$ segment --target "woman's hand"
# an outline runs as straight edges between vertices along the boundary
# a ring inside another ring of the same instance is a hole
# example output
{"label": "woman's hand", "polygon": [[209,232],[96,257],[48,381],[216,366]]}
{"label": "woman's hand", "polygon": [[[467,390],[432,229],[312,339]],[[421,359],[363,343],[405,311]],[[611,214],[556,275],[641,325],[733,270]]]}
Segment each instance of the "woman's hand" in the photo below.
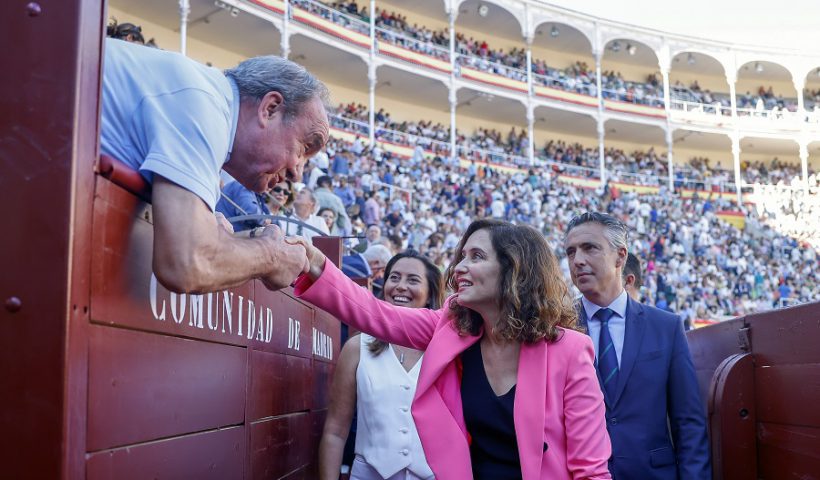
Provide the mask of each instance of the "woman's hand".
{"label": "woman's hand", "polygon": [[307,239],[303,237],[297,236],[295,237],[286,237],[285,242],[295,245],[300,245],[305,248],[309,265],[308,274],[313,281],[317,280],[322,274],[324,266],[327,257]]}

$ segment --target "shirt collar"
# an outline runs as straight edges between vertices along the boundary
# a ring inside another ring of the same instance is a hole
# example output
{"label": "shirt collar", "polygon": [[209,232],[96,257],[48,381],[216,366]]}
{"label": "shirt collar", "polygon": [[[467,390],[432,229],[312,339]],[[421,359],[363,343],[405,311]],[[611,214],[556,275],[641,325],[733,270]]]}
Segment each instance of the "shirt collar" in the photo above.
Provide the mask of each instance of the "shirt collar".
{"label": "shirt collar", "polygon": [[232,121],[230,137],[230,141],[228,147],[228,155],[226,159],[226,163],[230,160],[237,129],[239,117],[239,112],[241,99],[238,88],[233,78],[226,76],[226,78],[231,88],[233,95],[233,100],[231,103],[231,115]]}
{"label": "shirt collar", "polygon": [[613,301],[609,306],[600,306],[588,300],[586,297],[582,296],[581,299],[585,312],[587,315],[587,319],[592,319],[597,311],[603,308],[609,308],[621,318],[625,318],[628,300],[628,296],[626,291],[622,290],[620,294]]}

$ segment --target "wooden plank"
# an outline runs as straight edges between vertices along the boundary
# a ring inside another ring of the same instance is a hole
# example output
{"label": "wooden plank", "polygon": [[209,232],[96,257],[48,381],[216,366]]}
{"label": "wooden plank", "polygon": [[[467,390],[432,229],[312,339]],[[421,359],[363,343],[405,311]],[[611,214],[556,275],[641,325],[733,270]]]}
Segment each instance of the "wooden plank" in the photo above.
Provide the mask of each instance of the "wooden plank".
{"label": "wooden plank", "polygon": [[324,362],[314,361],[313,366],[313,375],[311,387],[310,408],[313,410],[319,410],[328,408],[330,399],[329,396],[329,391],[335,369],[335,364],[331,364]]}
{"label": "wooden plank", "polygon": [[716,369],[726,358],[733,354],[744,353],[738,343],[738,331],[744,327],[743,319],[740,318],[690,331],[686,333],[690,351],[695,368],[701,398],[705,401],[709,398],[711,382]]}
{"label": "wooden plank", "polygon": [[229,428],[205,432],[122,448],[97,452],[87,457],[87,480],[107,480],[111,479],[126,480],[158,479],[169,480],[177,479],[182,480],[194,479],[201,480],[210,480],[239,479],[243,478],[246,443],[245,426],[238,426]]}
{"label": "wooden plank", "polygon": [[250,356],[251,367],[250,394],[248,400],[248,417],[249,421],[291,413],[308,410],[310,406],[311,390],[313,375],[310,359],[260,351],[251,351]]}
{"label": "wooden plank", "polygon": [[820,303],[813,303],[751,315],[746,318],[751,327],[751,342],[757,366],[793,364],[820,363],[820,349],[817,344],[820,334]]}
{"label": "wooden plank", "polygon": [[306,467],[311,461],[316,452],[310,449],[310,417],[308,413],[298,413],[261,421],[251,424],[250,445],[250,479],[263,479],[280,478],[297,470]]}
{"label": "wooden plank", "polygon": [[244,348],[108,327],[91,326],[89,343],[88,452],[242,423],[244,418],[247,370],[247,352]]}
{"label": "wooden plank", "polygon": [[820,428],[820,362],[815,364],[766,366],[755,368],[755,374],[757,411],[758,419],[762,422]]}
{"label": "wooden plank", "polygon": [[341,346],[340,338],[341,332],[341,324],[336,318],[321,310],[316,308],[314,318],[313,351],[313,357],[316,361],[323,362],[335,362],[338,357]]}
{"label": "wooden plank", "polygon": [[249,344],[247,328],[251,320],[255,321],[259,308],[252,300],[253,286],[251,282],[229,290],[203,295],[172,294],[158,282],[151,269],[153,233],[150,207],[120,187],[108,181],[99,181],[94,206],[95,221],[92,241],[91,316],[92,322],[113,325],[238,345]]}
{"label": "wooden plank", "polygon": [[758,454],[759,478],[769,480],[820,480],[820,428],[779,425],[768,423],[759,423],[758,428]]}
{"label": "wooden plank", "polygon": [[281,353],[308,358],[312,356],[312,334],[314,319],[314,308],[288,295],[286,291],[274,292],[269,290],[259,281],[253,281],[255,302],[259,307],[258,317],[264,317],[266,329],[271,328],[273,333],[265,336],[264,341],[260,341],[257,335],[249,340],[253,348],[273,353]]}
{"label": "wooden plank", "polygon": [[[100,28],[105,22],[104,3],[98,0],[64,0],[40,2],[0,2],[0,37],[5,48],[2,57],[2,97],[0,104],[0,188],[4,200],[0,205],[5,233],[0,238],[0,290],[4,307],[0,318],[0,429],[3,439],[0,450],[3,478],[79,478],[83,475],[84,411],[74,406],[85,401],[85,326],[87,322],[89,253],[94,160],[98,143],[101,35]],[[43,92],[60,92],[51,96]]]}

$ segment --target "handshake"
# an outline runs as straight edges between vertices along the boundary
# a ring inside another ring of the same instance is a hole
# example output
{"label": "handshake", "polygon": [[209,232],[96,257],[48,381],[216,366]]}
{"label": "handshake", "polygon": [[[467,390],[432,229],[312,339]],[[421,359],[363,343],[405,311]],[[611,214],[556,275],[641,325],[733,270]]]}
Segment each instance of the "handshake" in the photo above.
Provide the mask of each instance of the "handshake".
{"label": "handshake", "polygon": [[324,254],[320,251],[306,238],[297,236],[287,238],[277,225],[266,225],[251,230],[249,237],[261,242],[264,249],[269,255],[266,262],[268,272],[259,277],[265,286],[271,290],[278,290],[293,284],[298,276],[304,273],[308,274],[314,280],[321,276],[326,258]]}

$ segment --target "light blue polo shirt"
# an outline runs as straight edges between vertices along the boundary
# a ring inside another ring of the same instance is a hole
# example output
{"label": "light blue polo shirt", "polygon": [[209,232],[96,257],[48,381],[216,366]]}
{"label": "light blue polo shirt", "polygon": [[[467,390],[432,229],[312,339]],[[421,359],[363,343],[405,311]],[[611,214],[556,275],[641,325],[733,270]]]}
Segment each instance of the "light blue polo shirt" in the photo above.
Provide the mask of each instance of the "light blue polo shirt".
{"label": "light blue polo shirt", "polygon": [[213,211],[220,196],[219,181],[221,168],[229,157],[236,131],[239,111],[239,94],[234,81],[226,77],[220,70],[200,64],[180,54],[106,38],[102,94],[101,152],[117,159],[138,170],[149,183],[158,174],[199,196]]}

